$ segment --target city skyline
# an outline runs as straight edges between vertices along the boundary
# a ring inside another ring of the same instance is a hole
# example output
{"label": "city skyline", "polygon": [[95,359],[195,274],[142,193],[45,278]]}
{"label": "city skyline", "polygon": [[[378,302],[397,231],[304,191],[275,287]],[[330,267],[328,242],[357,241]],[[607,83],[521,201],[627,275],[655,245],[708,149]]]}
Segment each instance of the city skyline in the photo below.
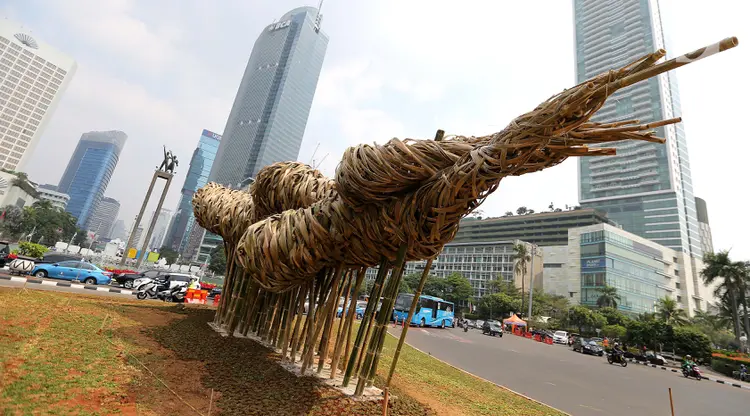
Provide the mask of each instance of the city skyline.
{"label": "city skyline", "polygon": [[[429,8],[385,2],[375,5],[335,4],[324,6],[326,32],[338,41],[330,45],[298,159],[309,164],[318,142],[322,142],[315,158],[323,173],[331,177],[345,147],[358,143],[383,142],[392,137],[432,137],[437,127],[456,134],[485,134],[502,129],[512,118],[531,109],[549,95],[575,84],[572,2],[541,1],[537,5],[477,3],[459,10],[439,1]],[[301,4],[287,1],[261,6],[230,2],[220,8],[185,7],[183,13],[156,22],[147,17],[160,13],[160,5],[125,7],[78,1],[79,6],[89,8],[97,23],[55,5],[42,6],[34,1],[0,6],[0,13],[33,28],[32,35],[44,39],[55,39],[55,46],[76,58],[80,67],[40,146],[35,154],[30,177],[39,182],[53,182],[64,166],[55,157],[64,147],[70,148],[72,132],[119,127],[140,144],[128,147],[122,155],[124,169],[112,179],[112,196],[123,201],[123,219],[133,217],[138,204],[124,199],[142,192],[151,170],[160,160],[146,161],[143,155],[160,154],[163,143],[185,161],[195,147],[191,132],[205,128],[221,132],[254,40],[270,20]],[[688,131],[694,192],[709,204],[715,250],[731,248],[734,256],[750,257],[750,243],[743,238],[747,227],[735,224],[746,196],[723,192],[716,186],[729,178],[747,177],[747,168],[741,158],[750,148],[721,120],[743,119],[739,97],[747,94],[749,84],[739,69],[748,66],[748,52],[742,46],[724,56],[675,71],[680,82],[684,128]],[[577,204],[576,162],[568,161],[550,171],[505,181],[501,192],[487,200],[480,209],[493,217],[523,205],[538,211],[552,201],[558,206]],[[665,1],[662,12],[673,41],[669,53],[683,53],[732,35],[747,39],[748,30],[739,16],[723,13],[722,1],[710,7]],[[497,25],[492,15],[535,15],[533,22]],[[172,190],[166,204],[176,206],[180,192]],[[449,28],[431,26],[434,21],[452,22]],[[131,33],[132,22],[144,30]],[[206,30],[189,31],[199,25]],[[548,62],[558,63],[551,71]]]}

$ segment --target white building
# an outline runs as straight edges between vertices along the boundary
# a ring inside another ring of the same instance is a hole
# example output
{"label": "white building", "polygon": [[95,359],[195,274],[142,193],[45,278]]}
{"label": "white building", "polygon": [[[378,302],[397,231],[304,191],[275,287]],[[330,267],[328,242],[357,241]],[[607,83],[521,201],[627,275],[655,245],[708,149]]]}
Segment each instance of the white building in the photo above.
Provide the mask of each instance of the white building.
{"label": "white building", "polygon": [[[22,208],[30,206],[37,200],[34,195],[31,195],[23,189],[12,184],[15,178],[16,180],[16,175],[5,171],[0,171],[0,208],[9,205],[13,205]],[[29,183],[30,188],[34,189],[34,184]]]}
{"label": "white building", "polygon": [[45,128],[76,69],[76,63],[72,58],[55,49],[33,36],[28,29],[7,20],[0,20],[0,166],[12,170],[23,170],[24,164],[32,154]]}
{"label": "white building", "polygon": [[67,204],[70,199],[70,195],[60,192],[41,186],[37,188],[38,195],[40,200],[46,200],[51,202],[52,206],[65,210]]}

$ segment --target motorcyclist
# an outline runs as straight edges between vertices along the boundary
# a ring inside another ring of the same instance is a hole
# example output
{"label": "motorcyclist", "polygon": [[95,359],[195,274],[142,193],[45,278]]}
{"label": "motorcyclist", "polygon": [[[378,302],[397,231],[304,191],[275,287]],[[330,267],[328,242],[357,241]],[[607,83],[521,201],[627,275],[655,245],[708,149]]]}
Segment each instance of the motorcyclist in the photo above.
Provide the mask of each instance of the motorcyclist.
{"label": "motorcyclist", "polygon": [[739,373],[739,377],[742,382],[748,378],[747,369],[745,364],[741,364],[740,366]]}
{"label": "motorcyclist", "polygon": [[689,371],[693,371],[692,370],[695,365],[694,361],[692,359],[691,355],[687,354],[689,355],[684,356],[682,364],[681,369],[688,369]]}

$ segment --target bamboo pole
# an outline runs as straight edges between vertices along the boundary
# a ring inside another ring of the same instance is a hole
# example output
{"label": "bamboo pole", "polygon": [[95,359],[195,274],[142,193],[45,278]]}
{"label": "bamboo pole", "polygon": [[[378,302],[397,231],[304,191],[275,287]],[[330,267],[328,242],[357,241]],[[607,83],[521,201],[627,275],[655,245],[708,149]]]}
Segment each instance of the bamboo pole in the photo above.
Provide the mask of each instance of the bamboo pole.
{"label": "bamboo pole", "polygon": [[[331,333],[336,315],[338,302],[345,282],[342,281],[342,275],[347,275],[347,273],[341,270],[342,266],[338,266],[336,271],[334,283],[332,285],[332,289],[330,302],[330,311],[327,312],[325,327],[323,331],[323,336],[321,342],[321,346],[319,349],[319,357],[317,371],[319,375],[322,371],[328,355],[328,348],[330,341]],[[345,303],[342,307],[342,313],[346,305]]]}
{"label": "bamboo pole", "polygon": [[350,270],[347,286],[345,291],[344,308],[343,308],[338,330],[331,363],[330,379],[334,378],[337,371],[341,350],[343,346],[343,342],[346,338],[348,328],[355,316],[356,312],[356,301],[354,298],[357,294],[352,292],[355,285],[354,278],[354,270]]}
{"label": "bamboo pole", "polygon": [[674,416],[675,414],[673,400],[672,393],[672,389],[670,388],[668,388],[669,394],[670,405],[671,411],[671,415]]}
{"label": "bamboo pole", "polygon": [[385,384],[385,388],[388,388],[392,379],[400,354],[403,345],[412,319],[417,306],[425,283],[429,274],[434,258],[429,258],[426,264],[416,291],[407,317],[400,336],[397,347],[394,354],[389,372]]}
{"label": "bamboo pole", "polygon": [[366,309],[354,342],[352,352],[349,356],[347,365],[345,371],[342,387],[347,387],[356,366],[358,367],[359,357],[361,348],[369,333],[369,323],[379,300],[379,289],[385,279],[388,269],[388,262],[387,258],[383,257],[380,262],[377,276],[373,285]]}
{"label": "bamboo pole", "polygon": [[387,289],[384,293],[384,297],[378,319],[376,330],[373,334],[364,364],[360,371],[360,375],[357,386],[355,390],[355,396],[361,395],[365,386],[371,385],[375,375],[387,330],[396,296],[398,292],[400,281],[404,271],[406,251],[408,247],[404,242],[399,249],[395,265],[388,283]]}
{"label": "bamboo pole", "polygon": [[[231,292],[230,288],[233,281],[232,277],[233,269],[232,271],[233,262],[230,257],[225,257],[228,259],[227,264],[225,268],[225,278],[223,286],[223,295],[220,299],[217,308],[214,319],[214,323],[219,326],[221,322],[221,317],[224,310],[227,296],[231,296]],[[225,256],[227,256],[231,253],[227,243],[224,241]]]}
{"label": "bamboo pole", "polygon": [[[351,338],[354,326],[354,320],[350,320],[348,324],[346,341],[346,345],[344,353],[344,360],[346,361],[350,357],[351,349]],[[366,268],[362,267],[360,270],[360,272],[353,294],[354,297],[358,297],[359,290],[366,274]]]}
{"label": "bamboo pole", "polygon": [[237,297],[238,298],[234,299],[229,311],[230,315],[229,315],[228,319],[227,331],[230,337],[233,337],[238,321],[237,319],[238,311],[241,307],[245,299],[243,291],[245,288],[250,277],[243,273],[243,277],[239,283],[239,287],[237,291]]}
{"label": "bamboo pole", "polygon": [[291,329],[291,324],[293,321],[294,305],[296,305],[296,297],[298,296],[299,288],[297,288],[288,293],[284,306],[281,324],[278,337],[275,343],[277,349],[282,349],[282,358],[285,353],[287,337],[288,337],[288,333]]}
{"label": "bamboo pole", "polygon": [[284,335],[284,340],[282,343],[282,360],[286,359],[287,355],[291,349],[294,332],[293,333],[294,328],[297,328],[298,323],[302,318],[302,308],[304,307],[299,305],[301,299],[303,304],[306,293],[307,286],[303,286],[297,290],[294,300],[290,305],[290,317],[287,328]]}
{"label": "bamboo pole", "polygon": [[[305,317],[301,311],[298,315],[298,318],[293,331],[290,353],[290,359],[292,363],[296,362],[297,354],[300,343],[303,342],[304,334],[306,334],[310,319],[309,318],[309,309]],[[312,281],[307,285],[306,292],[306,296],[309,296],[308,305],[312,303],[314,298],[314,289]],[[299,310],[304,312],[304,296],[300,300]],[[301,329],[301,333],[297,331]],[[304,326],[302,324],[304,320]]]}

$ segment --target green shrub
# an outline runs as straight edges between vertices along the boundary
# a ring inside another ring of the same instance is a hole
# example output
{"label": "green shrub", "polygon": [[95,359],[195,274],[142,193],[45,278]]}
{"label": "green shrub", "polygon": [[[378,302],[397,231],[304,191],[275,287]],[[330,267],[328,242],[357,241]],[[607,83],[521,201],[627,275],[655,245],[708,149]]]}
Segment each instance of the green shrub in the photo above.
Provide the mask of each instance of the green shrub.
{"label": "green shrub", "polygon": [[27,256],[36,258],[40,258],[48,251],[47,247],[43,245],[30,242],[20,242],[18,249],[18,254],[23,256]]}
{"label": "green shrub", "polygon": [[[697,329],[690,327],[675,327],[673,330],[672,346],[678,355],[683,355],[690,354],[700,359],[706,359],[711,357],[712,351],[710,340],[707,336]],[[664,345],[666,350],[668,346]]]}
{"label": "green shrub", "polygon": [[711,365],[712,369],[725,375],[732,377],[734,371],[739,371],[739,367],[743,363],[747,365],[747,363],[742,361],[726,357],[721,357],[713,356],[711,359]]}

